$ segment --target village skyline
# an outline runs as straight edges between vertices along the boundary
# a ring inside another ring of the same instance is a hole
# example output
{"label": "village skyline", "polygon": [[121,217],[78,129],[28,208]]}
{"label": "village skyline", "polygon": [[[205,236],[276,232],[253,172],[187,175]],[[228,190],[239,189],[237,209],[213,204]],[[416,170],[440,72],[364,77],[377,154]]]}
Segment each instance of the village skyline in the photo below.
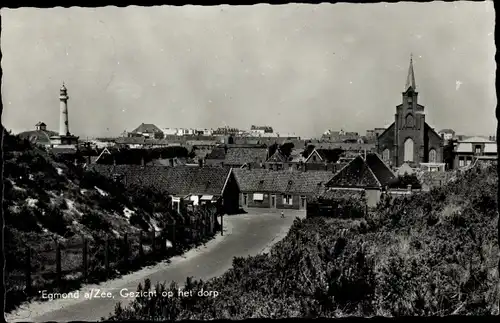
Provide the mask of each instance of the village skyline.
{"label": "village skyline", "polygon": [[302,137],[318,137],[328,129],[363,132],[369,129],[386,126],[394,120],[394,107],[401,103],[411,52],[413,56],[419,103],[424,105],[428,122],[438,130],[448,128],[470,135],[492,135],[495,131],[494,110],[496,106],[494,46],[494,11],[492,3],[464,3],[406,3],[357,6],[352,4],[224,6],[208,7],[155,7],[42,9],[24,8],[15,10],[3,9],[2,66],[4,77],[2,86],[3,122],[6,128],[15,132],[32,129],[38,121],[46,122],[48,129],[57,130],[59,119],[59,89],[63,81],[69,89],[69,120],[73,134],[79,136],[116,136],[125,130],[130,131],[142,123],[152,123],[161,128],[216,128],[225,126],[246,129],[252,124],[273,126],[277,132],[292,133]]}

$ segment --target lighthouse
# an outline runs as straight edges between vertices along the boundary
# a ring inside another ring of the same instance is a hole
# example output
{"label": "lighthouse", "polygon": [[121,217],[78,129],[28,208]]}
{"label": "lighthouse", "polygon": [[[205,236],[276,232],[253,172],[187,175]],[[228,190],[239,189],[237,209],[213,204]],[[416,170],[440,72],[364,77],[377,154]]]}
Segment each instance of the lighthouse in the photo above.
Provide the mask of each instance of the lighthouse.
{"label": "lighthouse", "polygon": [[69,130],[68,103],[69,97],[67,93],[68,91],[63,81],[63,85],[60,89],[59,97],[60,105],[60,120],[59,131],[58,135],[50,137],[51,145],[54,146],[68,145],[72,146],[76,145],[78,141],[78,137],[72,135]]}
{"label": "lighthouse", "polygon": [[69,98],[67,94],[67,90],[65,86],[64,81],[63,84],[61,88],[60,89],[60,94],[59,98],[60,102],[60,119],[59,134],[61,137],[64,136],[68,136],[70,135],[69,128],[68,109],[67,102]]}

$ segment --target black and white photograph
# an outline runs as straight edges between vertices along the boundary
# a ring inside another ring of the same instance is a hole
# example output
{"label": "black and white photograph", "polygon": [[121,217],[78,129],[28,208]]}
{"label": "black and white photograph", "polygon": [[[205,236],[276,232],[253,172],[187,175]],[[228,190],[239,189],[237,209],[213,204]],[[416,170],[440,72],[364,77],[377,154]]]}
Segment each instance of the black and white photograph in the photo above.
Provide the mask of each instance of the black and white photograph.
{"label": "black and white photograph", "polygon": [[500,315],[498,176],[495,16],[494,1],[433,2],[319,3],[126,6],[27,8],[1,8],[1,72],[3,186],[5,318],[7,322],[252,319]]}

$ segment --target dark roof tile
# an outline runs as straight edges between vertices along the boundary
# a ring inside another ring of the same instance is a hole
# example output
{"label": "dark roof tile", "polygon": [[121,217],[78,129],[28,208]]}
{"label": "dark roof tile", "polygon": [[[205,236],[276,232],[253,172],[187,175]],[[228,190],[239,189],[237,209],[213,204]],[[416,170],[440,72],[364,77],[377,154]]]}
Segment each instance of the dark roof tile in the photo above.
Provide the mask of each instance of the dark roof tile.
{"label": "dark roof tile", "polygon": [[258,192],[300,194],[313,194],[324,184],[334,176],[331,172],[322,171],[302,172],[276,171],[264,169],[233,169],[234,173],[242,192]]}
{"label": "dark roof tile", "polygon": [[262,163],[266,161],[267,157],[267,152],[268,154],[267,148],[228,148],[225,158],[225,164],[230,165],[242,165],[248,163]]}

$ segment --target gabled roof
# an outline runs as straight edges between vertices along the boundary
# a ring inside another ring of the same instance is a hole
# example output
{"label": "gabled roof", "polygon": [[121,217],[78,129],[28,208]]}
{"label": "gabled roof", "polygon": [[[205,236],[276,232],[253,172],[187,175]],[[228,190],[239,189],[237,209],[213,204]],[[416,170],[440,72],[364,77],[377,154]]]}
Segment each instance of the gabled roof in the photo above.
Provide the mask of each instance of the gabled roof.
{"label": "gabled roof", "polygon": [[152,124],[148,124],[142,123],[141,125],[131,132],[134,133],[155,133],[162,132],[156,125]]}
{"label": "gabled roof", "polygon": [[325,171],[298,172],[282,171],[276,171],[265,169],[233,169],[235,176],[242,192],[272,193],[291,194],[314,194],[324,184],[333,177],[333,173]]}
{"label": "gabled roof", "polygon": [[266,162],[275,163],[283,163],[288,161],[288,159],[278,148],[275,152]]}
{"label": "gabled roof", "polygon": [[328,187],[341,187],[364,188],[381,188],[389,184],[397,179],[396,175],[391,171],[388,167],[376,154],[371,153],[366,155],[366,161],[362,156],[358,156],[337,173],[326,185]]}
{"label": "gabled roof", "polygon": [[397,179],[397,175],[384,163],[378,154],[372,153],[367,153],[365,161],[377,179],[381,184],[384,187],[392,183]]}
{"label": "gabled roof", "polygon": [[232,173],[231,168],[215,167],[200,167],[180,166],[176,167],[150,166],[145,167],[133,165],[105,165],[93,164],[88,167],[88,170],[93,170],[107,177],[111,177],[118,175],[126,185],[130,185],[134,184],[149,187],[174,195],[181,195],[183,196],[191,194],[200,195],[206,194],[220,196],[229,177]]}
{"label": "gabled roof", "polygon": [[225,156],[225,164],[230,165],[242,165],[246,163],[252,163],[256,162],[258,163],[266,161],[268,152],[267,148],[229,148]]}

